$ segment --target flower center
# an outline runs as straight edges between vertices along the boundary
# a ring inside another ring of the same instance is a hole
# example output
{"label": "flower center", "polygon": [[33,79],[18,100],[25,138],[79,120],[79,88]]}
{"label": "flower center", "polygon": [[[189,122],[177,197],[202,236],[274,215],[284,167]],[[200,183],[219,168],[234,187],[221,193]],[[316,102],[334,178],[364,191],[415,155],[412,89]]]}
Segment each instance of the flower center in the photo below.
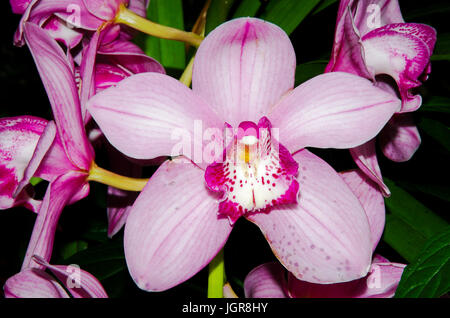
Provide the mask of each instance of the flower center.
{"label": "flower center", "polygon": [[241,216],[250,213],[269,212],[272,207],[279,204],[296,203],[299,186],[296,177],[298,170],[298,164],[292,157],[288,150],[273,137],[274,130],[266,117],[262,117],[257,124],[246,121],[241,123],[235,133],[230,125],[225,124],[225,146],[222,163],[214,163],[208,166],[205,172],[205,179],[208,186],[212,191],[224,193],[219,205],[219,214],[227,216],[232,224]]}

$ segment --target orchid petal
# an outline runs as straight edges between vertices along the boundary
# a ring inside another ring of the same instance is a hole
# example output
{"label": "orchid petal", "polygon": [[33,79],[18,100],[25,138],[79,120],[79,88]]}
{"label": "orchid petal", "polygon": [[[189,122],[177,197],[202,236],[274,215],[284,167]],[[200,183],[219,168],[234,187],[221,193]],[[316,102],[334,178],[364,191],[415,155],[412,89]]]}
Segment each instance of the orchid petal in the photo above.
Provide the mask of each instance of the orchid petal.
{"label": "orchid petal", "polygon": [[384,184],[380,168],[378,162],[376,152],[375,143],[375,139],[373,139],[357,147],[350,149],[350,153],[353,159],[359,168],[373,181],[378,184],[384,196],[389,197],[390,195],[390,191],[388,187]]}
{"label": "orchid petal", "polygon": [[[14,195],[18,195],[29,183],[31,178],[34,176],[42,178],[45,180],[50,181],[54,178],[60,174],[55,174],[55,167],[59,167],[62,162],[68,161],[64,155],[64,159],[55,166],[47,166],[43,164],[43,159],[46,155],[55,139],[56,133],[56,127],[54,121],[49,121],[45,127],[37,143],[33,153],[24,171],[23,176],[21,180],[18,185]],[[37,172],[42,163],[42,167],[42,169],[49,168],[49,173],[41,173]]]}
{"label": "orchid petal", "polygon": [[413,95],[409,90],[421,85],[420,79],[428,66],[430,58],[436,37],[436,31],[428,25],[411,23],[400,23],[396,24],[390,24],[373,30],[362,37],[362,43],[364,47],[366,65],[373,74],[387,74],[394,78],[398,85],[403,103],[402,112],[408,112],[413,111],[420,107],[422,101],[420,95]]}
{"label": "orchid petal", "polygon": [[395,114],[392,118],[381,132],[379,138],[381,148],[385,156],[391,160],[398,162],[403,162],[408,161],[412,157],[419,147],[421,143],[421,138],[418,130],[414,123],[412,116],[409,114]]}
{"label": "orchid petal", "polygon": [[54,15],[61,19],[69,25],[86,30],[96,30],[104,21],[89,13],[82,0],[32,0],[23,15],[18,28],[14,36],[14,43],[20,46],[24,44],[23,34],[24,30],[24,26],[28,21],[40,27],[53,15]]}
{"label": "orchid petal", "polygon": [[51,270],[54,275],[59,279],[69,291],[74,298],[107,298],[108,296],[100,282],[91,274],[81,269],[77,266],[71,265],[51,265],[41,257],[35,256],[32,258],[41,265]]}
{"label": "orchid petal", "polygon": [[370,265],[372,250],[371,234],[367,217],[360,202],[343,180],[327,163],[306,150],[294,154],[294,158],[299,164],[299,170],[300,196],[298,204],[281,207],[274,209],[268,213],[261,213],[248,216],[249,220],[258,225],[269,243],[275,255],[285,267],[299,279],[310,282],[319,283],[334,283],[354,280],[366,275]]}
{"label": "orchid petal", "polygon": [[49,35],[56,40],[61,42],[69,49],[73,48],[79,44],[83,36],[81,32],[77,31],[72,28],[67,26],[67,24],[58,17],[54,16],[47,21],[44,27],[44,29],[48,31]]}
{"label": "orchid petal", "polygon": [[359,170],[353,170],[339,173],[345,182],[357,197],[361,203],[367,215],[371,233],[372,245],[372,251],[374,251],[380,239],[384,229],[385,219],[385,212],[384,198],[376,183],[372,181]]}
{"label": "orchid petal", "polygon": [[117,13],[120,4],[128,4],[128,0],[107,0],[109,1],[101,0],[83,0],[84,3],[88,11],[100,19],[107,21],[114,19]]}
{"label": "orchid petal", "polygon": [[18,14],[23,14],[26,10],[26,9],[31,2],[31,0],[9,0],[13,13]]}
{"label": "orchid petal", "polygon": [[[118,83],[116,87],[111,87],[98,93],[89,100],[87,108],[111,144],[127,156],[138,159],[149,159],[167,155],[176,156],[182,154],[200,164],[205,164],[201,148],[198,155],[196,145],[202,147],[203,129],[217,130],[217,135],[221,136],[223,123],[218,120],[201,98],[192,93],[190,89],[180,82],[173,78],[162,74],[150,72],[137,74]],[[221,141],[217,140],[218,145],[222,145]],[[192,140],[194,145],[194,151],[192,151]],[[215,155],[221,157],[221,152]]]}
{"label": "orchid petal", "polygon": [[204,98],[223,120],[235,127],[242,121],[248,120],[256,122],[289,90],[293,88],[294,82],[296,61],[294,49],[286,33],[276,25],[262,20],[251,18],[240,18],[226,22],[218,27],[207,36],[198,49],[194,63],[194,68],[192,82],[193,91]]}
{"label": "orchid petal", "polygon": [[286,293],[287,283],[284,274],[284,269],[282,265],[276,262],[263,264],[253,269],[246,277],[244,281],[244,290],[246,298],[287,298]]}
{"label": "orchid petal", "polygon": [[50,182],[54,181],[58,177],[68,171],[79,169],[68,159],[60,138],[56,133],[56,127],[55,122],[50,120],[44,132],[39,141],[32,159],[26,171],[26,178],[22,181],[28,183],[30,178],[34,176],[39,177]]}
{"label": "orchid petal", "polygon": [[372,30],[388,24],[398,23],[402,23],[404,22],[399,5],[398,0],[367,0],[365,1],[350,1],[355,3],[356,8],[354,10],[354,22],[361,34],[363,36]]}
{"label": "orchid petal", "polygon": [[147,9],[150,0],[129,0],[129,2],[128,9],[143,17],[146,17],[147,13]]}
{"label": "orchid petal", "polygon": [[393,297],[401,277],[405,264],[385,262],[379,263],[375,261],[376,256],[366,277],[356,280],[348,282],[328,285],[318,284],[313,284],[295,279],[290,273],[288,279],[289,291],[291,296],[297,298],[388,298]]}
{"label": "orchid petal", "polygon": [[53,277],[42,270],[35,268],[28,268],[18,273],[11,277],[5,282],[4,289],[5,298],[68,298],[70,297],[61,285]]}
{"label": "orchid petal", "polygon": [[32,263],[32,255],[38,255],[48,261],[51,256],[55,232],[59,217],[65,205],[70,201],[73,196],[77,194],[86,182],[87,174],[79,171],[70,171],[49,184],[40,209],[38,213],[22,267],[23,270],[29,267],[34,267],[43,268]]}
{"label": "orchid petal", "polygon": [[355,75],[341,72],[333,72],[320,75],[300,85],[278,103],[272,111],[269,117],[274,127],[280,128],[280,142],[292,152],[308,146],[322,148],[349,148],[357,146],[375,137],[393,114],[400,109],[400,100],[376,87],[368,80]]}
{"label": "orchid petal", "polygon": [[113,64],[117,65],[132,74],[147,72],[157,72],[165,75],[165,71],[162,65],[156,60],[148,56],[136,45],[129,41],[119,39],[98,48],[98,54],[107,57]]}
{"label": "orchid petal", "polygon": [[89,169],[93,156],[93,152],[85,133],[81,114],[81,110],[74,75],[72,72],[66,56],[56,41],[50,38],[46,31],[33,24],[27,23],[24,25],[25,31],[25,37],[42,79],[51,104],[58,132],[60,136],[68,158],[78,167],[85,170]]}
{"label": "orchid petal", "polygon": [[101,37],[100,31],[96,31],[91,38],[88,45],[84,50],[80,67],[81,86],[80,95],[80,102],[82,119],[84,124],[88,122],[90,118],[90,114],[87,112],[86,105],[89,98],[95,94],[95,84],[94,69],[97,51]]}
{"label": "orchid petal", "polygon": [[133,205],[125,225],[124,244],[125,255],[129,271],[136,284],[142,289],[149,291],[163,291],[183,282],[194,275],[210,262],[224,245],[232,229],[227,218],[218,218],[217,213],[218,204],[217,199],[206,187],[204,179],[204,171],[183,159],[176,159],[172,161],[166,161],[153,175]]}
{"label": "orchid petal", "polygon": [[346,9],[343,19],[338,21],[338,25],[336,27],[336,37],[332,52],[332,56],[324,72],[329,72],[342,71],[357,75],[371,80],[373,77],[369,72],[366,67],[363,48],[361,44],[360,35],[354,24],[351,16],[350,9]]}
{"label": "orchid petal", "polygon": [[[139,192],[126,191],[114,188],[115,187],[108,187],[107,194],[107,198],[108,234],[110,238],[118,232],[122,228],[125,223],[132,205],[138,196]],[[110,160],[110,165],[113,170],[121,175],[124,175],[132,177],[142,177],[142,167],[133,163],[119,152],[112,147],[108,147],[108,153]]]}
{"label": "orchid petal", "polygon": [[31,116],[22,116],[18,117],[0,118],[0,209],[7,209],[17,205],[25,204],[27,207],[27,203],[30,199],[26,193],[19,196],[19,192],[24,188],[20,186],[20,182],[26,174],[27,167],[32,157],[39,140],[47,124],[46,120]]}

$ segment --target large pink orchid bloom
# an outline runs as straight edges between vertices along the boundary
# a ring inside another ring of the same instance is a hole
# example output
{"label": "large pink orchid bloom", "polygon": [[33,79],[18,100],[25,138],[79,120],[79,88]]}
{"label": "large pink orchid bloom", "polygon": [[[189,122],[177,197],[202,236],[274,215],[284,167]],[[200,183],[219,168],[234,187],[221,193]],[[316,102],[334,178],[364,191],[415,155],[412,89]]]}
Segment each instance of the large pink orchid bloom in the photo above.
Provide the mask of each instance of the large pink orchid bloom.
{"label": "large pink orchid bloom", "polygon": [[[293,89],[296,61],[295,52],[287,35],[276,25],[255,18],[241,18],[224,23],[206,37],[197,51],[193,69],[192,90],[173,78],[162,74],[146,73],[134,75],[99,93],[89,100],[87,108],[111,144],[126,155],[138,159],[146,159],[169,155],[174,156],[173,160],[164,162],[153,175],[133,205],[125,226],[124,247],[127,264],[132,277],[140,288],[150,291],[166,290],[190,278],[210,262],[226,242],[236,220],[242,216],[259,226],[278,259],[296,276],[310,282],[327,283],[353,280],[365,275],[370,266],[371,246],[369,223],[360,202],[336,172],[325,162],[304,148],[308,146],[324,148],[332,147],[339,148],[354,147],[374,137],[394,113],[400,109],[400,100],[376,87],[368,80],[346,73],[323,74]],[[229,135],[230,140],[222,136],[221,131],[229,132],[233,126],[237,133]],[[338,272],[341,263],[347,264]],[[227,142],[223,152],[222,142]],[[242,161],[233,160],[234,155]],[[369,117],[370,121],[360,120]]]}
{"label": "large pink orchid bloom", "polygon": [[[44,259],[38,256],[34,256],[33,260],[42,266],[42,269],[32,267],[24,270],[8,279],[3,287],[5,298],[67,298],[71,297],[76,298],[107,298],[108,296],[100,282],[91,274],[73,265],[51,265]],[[44,269],[49,269],[55,277],[47,273]]]}
{"label": "large pink orchid bloom", "polygon": [[[375,254],[367,276],[348,282],[333,284],[315,284],[298,279],[290,273],[286,275],[286,270],[280,263],[274,262],[262,264],[251,271],[244,280],[244,288],[245,296],[249,298],[372,298],[384,298],[393,297],[403,272],[405,264],[391,262],[379,255]],[[384,229],[385,214],[384,199],[376,184],[359,171],[349,171],[340,174],[344,180],[358,198],[366,211],[371,230],[373,251],[375,249]]]}
{"label": "large pink orchid bloom", "polygon": [[[121,4],[127,5],[129,9],[142,16],[146,16],[146,10],[149,0],[109,0],[107,1],[99,0],[9,0],[14,13],[23,15],[14,37],[14,41],[16,45],[24,45],[24,40],[23,35],[25,22],[31,22],[49,31],[52,37],[61,42],[70,49],[78,45],[83,37],[83,31],[95,31],[101,27],[106,23],[113,21]],[[119,25],[115,25],[108,30],[107,42],[115,39],[120,33],[121,29]]]}
{"label": "large pink orchid bloom", "polygon": [[50,182],[38,213],[33,231],[21,270],[35,265],[31,261],[32,255],[37,255],[49,262],[51,256],[55,231],[61,211],[65,205],[72,203],[86,196],[89,191],[89,185],[87,181],[88,173],[94,158],[94,152],[86,136],[82,119],[78,92],[71,62],[56,41],[50,37],[46,31],[31,23],[25,23],[24,28],[25,39],[34,59],[51,104],[55,122],[48,122],[46,131],[41,135],[33,155],[24,173],[24,177],[19,188],[27,183],[30,178],[35,175],[42,176]]}
{"label": "large pink orchid bloom", "polygon": [[[393,161],[400,162],[409,160],[419,147],[421,140],[419,133],[410,114],[405,114],[419,108],[421,104],[421,95],[414,95],[413,90],[418,87],[426,80],[431,69],[430,60],[436,39],[436,31],[428,25],[413,23],[405,23],[397,0],[342,0],[338,12],[334,44],[331,59],[326,68],[325,72],[342,71],[352,73],[375,81],[379,87],[402,99],[402,109],[394,115],[379,135],[379,142],[384,155]],[[389,190],[383,182],[375,151],[375,138],[367,143],[351,149],[352,156],[359,167],[380,186],[385,195],[389,195]]]}

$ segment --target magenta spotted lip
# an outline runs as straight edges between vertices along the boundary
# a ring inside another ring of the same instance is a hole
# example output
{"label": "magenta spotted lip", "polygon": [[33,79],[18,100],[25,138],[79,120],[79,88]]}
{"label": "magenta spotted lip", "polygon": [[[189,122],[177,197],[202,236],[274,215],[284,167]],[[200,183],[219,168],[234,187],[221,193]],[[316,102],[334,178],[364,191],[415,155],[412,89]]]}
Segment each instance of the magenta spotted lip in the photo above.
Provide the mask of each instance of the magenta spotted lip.
{"label": "magenta spotted lip", "polygon": [[[215,162],[207,167],[205,173],[205,179],[208,186],[212,191],[224,193],[219,203],[218,214],[227,217],[232,225],[239,217],[251,213],[268,213],[272,207],[280,204],[297,203],[297,199],[299,187],[296,177],[298,170],[298,164],[292,157],[287,149],[272,137],[270,120],[266,117],[262,117],[257,124],[249,121],[242,122],[239,126],[236,133],[224,150],[223,162],[219,163]],[[230,125],[226,124],[225,129],[230,129]]]}

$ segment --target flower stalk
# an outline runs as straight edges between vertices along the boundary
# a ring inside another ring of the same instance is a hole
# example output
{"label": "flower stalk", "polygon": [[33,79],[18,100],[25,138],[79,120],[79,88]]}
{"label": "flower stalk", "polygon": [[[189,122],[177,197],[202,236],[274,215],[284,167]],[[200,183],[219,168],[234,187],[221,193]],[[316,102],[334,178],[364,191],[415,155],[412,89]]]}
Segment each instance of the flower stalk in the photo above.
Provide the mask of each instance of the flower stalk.
{"label": "flower stalk", "polygon": [[198,47],[202,41],[203,37],[199,35],[192,32],[188,32],[174,28],[162,25],[148,20],[140,16],[128,9],[122,4],[119,9],[114,21],[115,23],[119,23],[124,24],[137,30],[152,36],[159,37],[159,38],[173,40],[185,42],[191,45]]}
{"label": "flower stalk", "polygon": [[112,172],[102,168],[98,166],[93,162],[89,172],[88,181],[94,181],[114,187],[118,189],[129,191],[141,191],[147,183],[149,179],[145,178],[135,178],[123,176]]}
{"label": "flower stalk", "polygon": [[225,276],[224,255],[224,251],[222,248],[219,252],[210,263],[209,265],[208,286],[208,290],[207,294],[208,298],[223,298],[223,288],[225,281]]}

